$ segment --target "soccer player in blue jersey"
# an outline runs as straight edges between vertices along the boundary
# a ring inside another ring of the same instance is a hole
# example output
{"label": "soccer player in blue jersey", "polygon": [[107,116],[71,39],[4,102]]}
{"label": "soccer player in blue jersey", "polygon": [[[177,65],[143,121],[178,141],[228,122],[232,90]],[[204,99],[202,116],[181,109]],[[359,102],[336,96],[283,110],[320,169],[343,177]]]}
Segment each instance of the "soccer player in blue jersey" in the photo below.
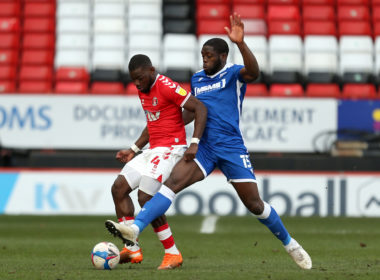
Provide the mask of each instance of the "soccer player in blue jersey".
{"label": "soccer player in blue jersey", "polygon": [[[203,70],[194,74],[191,81],[192,93],[205,104],[208,110],[208,116],[205,130],[198,146],[198,151],[194,160],[181,159],[174,168],[169,178],[165,181],[160,190],[152,199],[145,204],[132,225],[128,226],[120,225],[111,221],[107,221],[108,227],[113,229],[123,239],[135,242],[138,236],[151,221],[165,213],[170,206],[176,194],[194,183],[204,179],[217,167],[221,170],[235,189],[244,205],[280,240],[289,254],[299,267],[310,270],[312,266],[311,258],[295,239],[291,237],[274,208],[267,203],[261,200],[258,190],[257,183],[250,160],[249,154],[245,146],[239,126],[239,121],[247,82],[251,82],[259,77],[259,69],[256,59],[244,41],[244,26],[239,15],[235,14],[230,17],[231,27],[225,28],[230,40],[238,46],[244,61],[244,66],[226,63],[229,49],[227,43],[218,37],[206,41],[201,51],[203,59]],[[190,112],[184,111],[184,123],[191,121],[193,117]]]}

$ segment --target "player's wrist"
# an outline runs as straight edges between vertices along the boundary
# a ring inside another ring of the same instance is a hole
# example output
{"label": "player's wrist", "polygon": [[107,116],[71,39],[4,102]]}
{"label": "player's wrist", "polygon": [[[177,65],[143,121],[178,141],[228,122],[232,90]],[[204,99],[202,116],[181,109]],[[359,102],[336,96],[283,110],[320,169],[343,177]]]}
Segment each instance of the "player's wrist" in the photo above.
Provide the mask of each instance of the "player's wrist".
{"label": "player's wrist", "polygon": [[134,144],[129,148],[136,153],[138,153],[140,150],[140,148],[135,144]]}
{"label": "player's wrist", "polygon": [[192,144],[199,144],[200,140],[199,138],[193,137],[190,142]]}

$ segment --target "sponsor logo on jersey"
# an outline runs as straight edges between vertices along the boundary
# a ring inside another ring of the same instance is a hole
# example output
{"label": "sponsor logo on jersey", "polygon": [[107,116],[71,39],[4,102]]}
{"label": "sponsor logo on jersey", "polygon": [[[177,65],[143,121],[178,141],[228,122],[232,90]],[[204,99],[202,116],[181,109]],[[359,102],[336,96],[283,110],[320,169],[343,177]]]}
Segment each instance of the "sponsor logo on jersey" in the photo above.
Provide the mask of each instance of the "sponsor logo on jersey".
{"label": "sponsor logo on jersey", "polygon": [[186,96],[187,93],[185,89],[184,89],[179,86],[178,86],[175,91],[176,93],[182,96]]}
{"label": "sponsor logo on jersey", "polygon": [[220,78],[222,78],[225,74],[226,76],[227,72],[224,72],[220,74],[219,77]]}
{"label": "sponsor logo on jersey", "polygon": [[160,115],[160,111],[156,112],[151,112],[146,110],[144,111],[149,122],[150,121],[156,121],[158,120]]}
{"label": "sponsor logo on jersey", "polygon": [[155,106],[159,105],[158,104],[158,98],[157,97],[153,97],[152,101],[152,105]]}
{"label": "sponsor logo on jersey", "polygon": [[224,79],[222,79],[222,80],[213,84],[207,85],[200,87],[196,87],[194,88],[196,96],[205,92],[209,92],[211,91],[220,89],[225,88],[226,84],[226,80]]}

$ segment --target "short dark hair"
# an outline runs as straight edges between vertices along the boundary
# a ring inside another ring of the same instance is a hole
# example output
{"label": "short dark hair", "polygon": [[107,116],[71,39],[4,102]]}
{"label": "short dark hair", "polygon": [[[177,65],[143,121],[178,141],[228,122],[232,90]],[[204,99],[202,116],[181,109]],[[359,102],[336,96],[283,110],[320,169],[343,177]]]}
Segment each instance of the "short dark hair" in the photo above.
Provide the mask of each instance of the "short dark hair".
{"label": "short dark hair", "polygon": [[226,53],[228,56],[229,50],[229,49],[228,45],[225,40],[224,40],[220,38],[212,38],[205,42],[203,46],[209,46],[213,47],[214,50],[219,54]]}
{"label": "short dark hair", "polygon": [[130,59],[128,67],[129,68],[129,72],[133,71],[140,67],[151,67],[152,65],[151,61],[148,56],[147,56],[143,54],[139,54],[135,55]]}

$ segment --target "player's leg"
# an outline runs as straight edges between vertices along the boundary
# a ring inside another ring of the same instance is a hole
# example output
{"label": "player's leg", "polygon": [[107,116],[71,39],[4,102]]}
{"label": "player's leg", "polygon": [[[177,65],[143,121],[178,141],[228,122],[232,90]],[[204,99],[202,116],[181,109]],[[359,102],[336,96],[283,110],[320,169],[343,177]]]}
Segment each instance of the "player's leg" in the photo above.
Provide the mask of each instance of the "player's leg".
{"label": "player's leg", "polygon": [[273,207],[261,200],[252,166],[249,157],[249,155],[244,147],[239,154],[232,152],[228,153],[225,151],[218,153],[219,159],[219,166],[221,170],[226,176],[236,190],[239,197],[249,211],[257,216],[260,222],[264,224],[283,244],[290,255],[301,268],[307,269],[311,269],[311,260],[309,256],[295,240],[291,238],[281,219]]}
{"label": "player's leg", "polygon": [[[164,214],[151,222],[153,229],[164,248],[165,253],[164,258],[161,264],[157,269],[172,269],[178,267],[183,264],[183,259],[181,254],[177,248],[174,239],[171,229]],[[144,207],[145,203],[151,199],[153,194],[157,193],[157,192],[161,186],[160,182],[152,178],[143,175],[138,193],[138,200],[141,207]]]}
{"label": "player's leg", "polygon": [[300,267],[304,269],[311,269],[312,265],[312,262],[310,257],[304,249],[300,246],[296,240],[292,238],[283,224],[281,219],[273,207],[266,202],[262,201],[259,195],[257,184],[253,182],[231,182],[237,192],[241,200],[250,212],[256,215],[260,222],[266,226],[283,244],[285,249],[296,263]]}
{"label": "player's leg", "polygon": [[[143,158],[140,154],[131,161],[124,166],[119,175],[116,179],[111,189],[115,207],[115,209],[119,224],[124,225],[129,225],[133,224],[134,220],[134,214],[135,210],[132,199],[130,197],[130,193],[139,185],[141,178],[141,168],[138,166],[143,165]],[[138,244],[133,245],[129,246],[128,245],[124,246],[120,253],[120,263],[125,263],[129,262],[136,263],[140,263],[143,259],[142,253],[140,248]],[[113,235],[118,236],[114,232],[110,231]]]}
{"label": "player's leg", "polygon": [[[163,246],[165,251],[163,260],[158,269],[160,270],[173,269],[182,265],[183,261],[182,255],[177,248],[172,234],[171,229],[168,223],[165,215],[162,215],[151,222],[153,229]],[[152,196],[147,195],[140,191],[139,192],[139,202],[142,208],[146,202],[150,200]]]}
{"label": "player's leg", "polygon": [[159,192],[154,195],[144,206],[136,217],[133,225],[119,228],[120,235],[124,238],[126,242],[135,242],[138,236],[144,229],[150,223],[158,217],[164,214],[170,206],[176,194],[188,186],[203,179],[212,172],[215,166],[215,162],[211,152],[210,152],[204,147],[200,143],[197,151],[196,159],[188,162],[182,158],[174,167],[169,177],[161,187]]}
{"label": "player's leg", "polygon": [[[114,226],[118,231],[120,238],[123,238],[125,242],[136,242],[138,236],[145,228],[148,225],[154,220],[165,213],[170,206],[177,192],[178,192],[192,184],[203,179],[205,175],[194,161],[187,162],[183,159],[181,159],[174,168],[168,180],[161,186],[160,191],[155,194],[144,206],[136,217],[134,223],[130,226],[119,226],[111,221],[106,222],[106,226]],[[112,224],[107,225],[108,222]]]}
{"label": "player's leg", "polygon": [[191,161],[186,161],[182,158],[175,166],[172,171],[169,178],[165,181],[160,190],[153,198],[144,205],[144,211],[140,211],[136,218],[133,226],[137,235],[153,220],[165,213],[170,206],[177,193],[196,182],[204,179],[207,175],[211,173],[215,166],[215,164],[210,157],[210,153],[201,145],[199,145],[196,159]]}

